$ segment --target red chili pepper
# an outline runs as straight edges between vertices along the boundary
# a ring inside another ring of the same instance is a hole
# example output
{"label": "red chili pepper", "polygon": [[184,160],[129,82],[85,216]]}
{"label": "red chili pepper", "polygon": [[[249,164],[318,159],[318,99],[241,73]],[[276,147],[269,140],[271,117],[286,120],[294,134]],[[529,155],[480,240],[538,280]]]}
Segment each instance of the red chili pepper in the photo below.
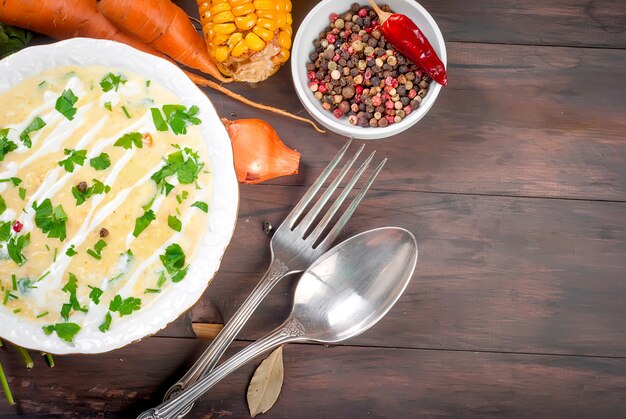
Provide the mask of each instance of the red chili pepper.
{"label": "red chili pepper", "polygon": [[447,86],[447,76],[445,67],[428,40],[413,21],[405,15],[395,13],[391,14],[383,11],[375,4],[373,0],[368,0],[378,15],[381,23],[380,27],[383,34],[390,43],[401,53],[407,58],[422,69],[431,78],[443,86]]}

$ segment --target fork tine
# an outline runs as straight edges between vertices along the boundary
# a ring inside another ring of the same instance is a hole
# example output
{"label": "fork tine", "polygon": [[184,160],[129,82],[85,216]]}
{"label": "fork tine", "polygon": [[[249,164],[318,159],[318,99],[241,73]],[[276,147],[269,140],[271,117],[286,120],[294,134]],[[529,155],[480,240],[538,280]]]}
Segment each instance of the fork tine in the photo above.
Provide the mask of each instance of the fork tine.
{"label": "fork tine", "polygon": [[376,152],[375,149],[361,165],[348,184],[346,185],[341,193],[325,215],[324,216],[311,234],[307,239],[307,240],[311,239],[313,244],[318,241],[325,229],[344,201],[358,180],[370,164]]}
{"label": "fork tine", "polygon": [[347,142],[335,156],[316,180],[311,186],[306,193],[287,216],[283,222],[283,224],[288,225],[291,230],[294,224],[303,211],[317,193],[330,174],[341,159],[352,142],[352,138],[349,138]]}
{"label": "fork tine", "polygon": [[357,207],[387,161],[386,157],[378,166],[369,178],[365,185],[338,221],[320,244],[316,248],[328,249],[333,243],[351,217]]}
{"label": "fork tine", "polygon": [[322,196],[317,201],[302,220],[296,227],[296,230],[304,234],[311,225],[324,206],[335,191],[338,186],[354,163],[364,148],[364,145],[361,145],[352,158],[346,163],[341,171],[327,188]]}

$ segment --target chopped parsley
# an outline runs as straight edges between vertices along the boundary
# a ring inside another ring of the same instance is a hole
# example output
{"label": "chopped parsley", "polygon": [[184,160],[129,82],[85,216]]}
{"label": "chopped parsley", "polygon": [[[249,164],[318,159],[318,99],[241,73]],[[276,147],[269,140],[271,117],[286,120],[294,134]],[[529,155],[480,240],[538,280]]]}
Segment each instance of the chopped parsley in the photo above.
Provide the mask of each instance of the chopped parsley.
{"label": "chopped parsley", "polygon": [[105,102],[103,106],[104,106],[104,108],[110,111],[112,111],[112,105],[110,101],[106,101],[108,102]]}
{"label": "chopped parsley", "polygon": [[177,194],[176,197],[178,204],[182,204],[183,200],[186,200],[188,197],[188,191],[184,190],[183,190],[181,194]]}
{"label": "chopped parsley", "polygon": [[208,212],[208,205],[206,202],[200,201],[196,201],[190,206],[199,208],[201,210],[206,213]]}
{"label": "chopped parsley", "polygon": [[27,235],[14,236],[10,238],[7,244],[7,250],[9,255],[14,262],[19,266],[23,265],[26,261],[26,257],[22,254],[25,247],[27,247],[30,242],[30,233],[25,234]]}
{"label": "chopped parsley", "polygon": [[164,266],[171,277],[172,283],[180,282],[187,275],[188,266],[185,266],[185,255],[180,245],[174,243],[168,246],[164,254],[159,256]]}
{"label": "chopped parsley", "polygon": [[68,156],[66,159],[59,161],[58,165],[63,168],[68,172],[72,173],[74,170],[76,164],[82,166],[86,159],[87,150],[78,150],[64,149],[64,155]]}
{"label": "chopped parsley", "polygon": [[69,273],[69,277],[68,281],[62,289],[63,292],[70,294],[69,302],[62,305],[61,315],[65,321],[67,321],[72,310],[84,312],[88,312],[86,307],[82,307],[78,301],[76,293],[77,293],[78,283],[77,277],[73,273]]}
{"label": "chopped parsley", "polygon": [[19,178],[15,177],[10,177],[12,178],[8,178],[0,179],[0,183],[7,182],[11,181],[10,182],[14,185],[12,186],[18,186],[23,181]]}
{"label": "chopped parsley", "polygon": [[90,295],[89,293],[89,297],[97,306],[100,302],[100,298],[103,294],[102,290],[96,287],[88,286],[91,290]]}
{"label": "chopped parsley", "polygon": [[31,290],[29,289],[34,289],[38,287],[29,279],[31,278],[21,278],[17,280],[17,289],[21,292],[19,293],[23,295],[26,294]]}
{"label": "chopped parsley", "polygon": [[17,299],[19,298],[15,295],[10,292],[12,291],[7,289],[5,292],[3,300],[3,305],[5,305],[10,301]]}
{"label": "chopped parsley", "polygon": [[81,329],[81,327],[74,323],[55,323],[57,324],[41,327],[46,335],[50,335],[51,333],[56,332],[58,337],[66,341],[71,343],[76,335]]}
{"label": "chopped parsley", "polygon": [[50,313],[47,311],[45,312],[40,314],[35,317],[38,319],[46,316]]}
{"label": "chopped parsley", "polygon": [[175,216],[170,216],[172,215],[168,216],[168,226],[174,230],[175,231],[180,232],[182,228],[182,222]]}
{"label": "chopped parsley", "polygon": [[0,215],[3,214],[7,207],[6,208],[6,203],[3,197],[0,194]]}
{"label": "chopped parsley", "polygon": [[150,87],[151,81],[152,80],[146,80],[145,85],[147,86],[145,87]]}
{"label": "chopped parsley", "polygon": [[8,241],[10,239],[11,233],[11,224],[13,224],[9,221],[4,221],[6,222],[0,222],[0,242]]}
{"label": "chopped parsley", "polygon": [[61,95],[57,100],[55,105],[55,109],[63,115],[69,120],[73,120],[77,110],[74,106],[78,99],[70,88],[63,91]]}
{"label": "chopped parsley", "polygon": [[133,232],[134,237],[138,237],[150,224],[153,221],[157,219],[153,211],[150,209],[146,211],[145,210],[144,214],[136,219],[135,226]]}
{"label": "chopped parsley", "polygon": [[13,151],[17,149],[17,145],[12,141],[8,139],[8,134],[9,128],[5,128],[0,130],[0,161],[3,161],[5,157],[8,153]]}
{"label": "chopped parsley", "polygon": [[186,134],[187,132],[187,126],[192,125],[197,125],[201,123],[200,119],[195,116],[199,113],[199,108],[194,105],[188,109],[183,105],[168,105],[164,105],[162,108],[168,123],[175,135]]}
{"label": "chopped parsley", "polygon": [[160,288],[163,286],[167,279],[167,278],[165,275],[164,271],[161,271],[159,277],[157,281],[157,287]]}
{"label": "chopped parsley", "polygon": [[141,299],[133,297],[129,297],[124,300],[118,293],[113,299],[110,303],[109,307],[109,311],[114,312],[118,312],[122,318],[122,316],[129,315],[133,312],[141,309]]}
{"label": "chopped parsley", "polygon": [[144,294],[159,293],[161,293],[161,289],[158,289],[146,288],[144,292]]}
{"label": "chopped parsley", "polygon": [[121,108],[124,113],[128,119],[131,119],[132,116],[130,114],[127,109],[123,104],[121,107]]}
{"label": "chopped parsley", "polygon": [[121,147],[125,149],[131,149],[133,145],[138,148],[142,148],[143,144],[142,140],[143,136],[140,132],[131,132],[124,135],[117,140],[114,144],[114,146]]}
{"label": "chopped parsley", "polygon": [[111,162],[108,154],[106,153],[101,153],[100,155],[89,160],[90,164],[94,169],[99,171],[107,169],[111,164]]}
{"label": "chopped parsley", "polygon": [[196,181],[200,172],[205,164],[199,160],[199,155],[189,148],[186,147],[168,155],[166,159],[163,167],[152,175],[151,179],[155,181],[160,191],[167,196],[174,186],[167,182],[167,178],[175,175],[181,184],[190,184]]}
{"label": "chopped parsley", "polygon": [[107,193],[111,190],[110,186],[104,184],[96,179],[93,179],[94,184],[86,189],[83,193],[75,186],[72,187],[71,192],[76,200],[76,205],[79,206],[94,195],[105,193]]}
{"label": "chopped parsley", "polygon": [[106,316],[105,317],[105,321],[99,326],[99,330],[103,333],[109,330],[112,319],[110,312],[107,312]]}
{"label": "chopped parsley", "polygon": [[18,194],[21,200],[25,200],[26,194],[26,189],[22,187],[19,187],[18,192]]}
{"label": "chopped parsley", "polygon": [[61,241],[64,241],[66,237],[66,224],[68,217],[60,204],[53,208],[52,203],[48,197],[37,206],[37,202],[33,203],[33,208],[35,211],[35,220],[36,226],[40,228],[44,234],[48,234],[48,238],[57,238]]}
{"label": "chopped parsley", "polygon": [[168,130],[168,126],[161,112],[158,108],[151,108],[151,112],[154,124],[157,131],[166,131]]}
{"label": "chopped parsley", "polygon": [[128,81],[125,76],[121,74],[114,75],[113,73],[109,72],[103,78],[100,82],[100,85],[103,91],[103,92],[107,92],[113,89],[117,92],[120,84],[124,84]]}
{"label": "chopped parsley", "polygon": [[107,244],[104,240],[101,239],[94,245],[94,249],[89,249],[87,250],[87,254],[98,260],[101,260],[101,253],[103,249],[107,246]]}
{"label": "chopped parsley", "polygon": [[29,136],[30,133],[39,130],[43,128],[47,124],[38,116],[33,119],[33,120],[28,126],[20,135],[20,139],[26,147],[31,148],[32,146],[32,142]]}
{"label": "chopped parsley", "polygon": [[76,255],[77,253],[77,251],[75,249],[75,245],[73,244],[67,249],[66,254],[68,257],[72,257]]}

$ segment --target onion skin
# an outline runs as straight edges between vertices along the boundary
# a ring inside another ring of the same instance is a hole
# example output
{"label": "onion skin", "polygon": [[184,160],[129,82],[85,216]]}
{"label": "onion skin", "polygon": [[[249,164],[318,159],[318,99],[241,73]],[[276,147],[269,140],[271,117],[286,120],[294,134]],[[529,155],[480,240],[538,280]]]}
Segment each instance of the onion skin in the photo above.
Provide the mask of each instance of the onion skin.
{"label": "onion skin", "polygon": [[248,119],[230,120],[222,118],[224,124],[230,137],[233,149],[235,169],[238,181],[245,184],[257,184],[277,177],[297,174],[300,160],[301,154],[285,145],[271,125],[261,119]]}

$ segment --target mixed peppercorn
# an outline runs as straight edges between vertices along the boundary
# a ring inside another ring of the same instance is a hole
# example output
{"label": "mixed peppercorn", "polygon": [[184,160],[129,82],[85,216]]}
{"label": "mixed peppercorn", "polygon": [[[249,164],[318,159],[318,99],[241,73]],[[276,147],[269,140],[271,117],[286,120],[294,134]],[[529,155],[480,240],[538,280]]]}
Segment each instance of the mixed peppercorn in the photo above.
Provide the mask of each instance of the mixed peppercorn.
{"label": "mixed peppercorn", "polygon": [[[310,61],[306,65],[309,88],[325,110],[331,111],[336,118],[347,117],[349,124],[365,127],[383,127],[400,122],[419,107],[422,100],[427,94],[431,79],[392,46],[382,34],[375,11],[369,7],[353,3],[349,11],[342,14],[332,13],[329,17],[330,24],[313,43],[315,50],[309,55]],[[387,6],[382,6],[383,11],[391,11]]]}

